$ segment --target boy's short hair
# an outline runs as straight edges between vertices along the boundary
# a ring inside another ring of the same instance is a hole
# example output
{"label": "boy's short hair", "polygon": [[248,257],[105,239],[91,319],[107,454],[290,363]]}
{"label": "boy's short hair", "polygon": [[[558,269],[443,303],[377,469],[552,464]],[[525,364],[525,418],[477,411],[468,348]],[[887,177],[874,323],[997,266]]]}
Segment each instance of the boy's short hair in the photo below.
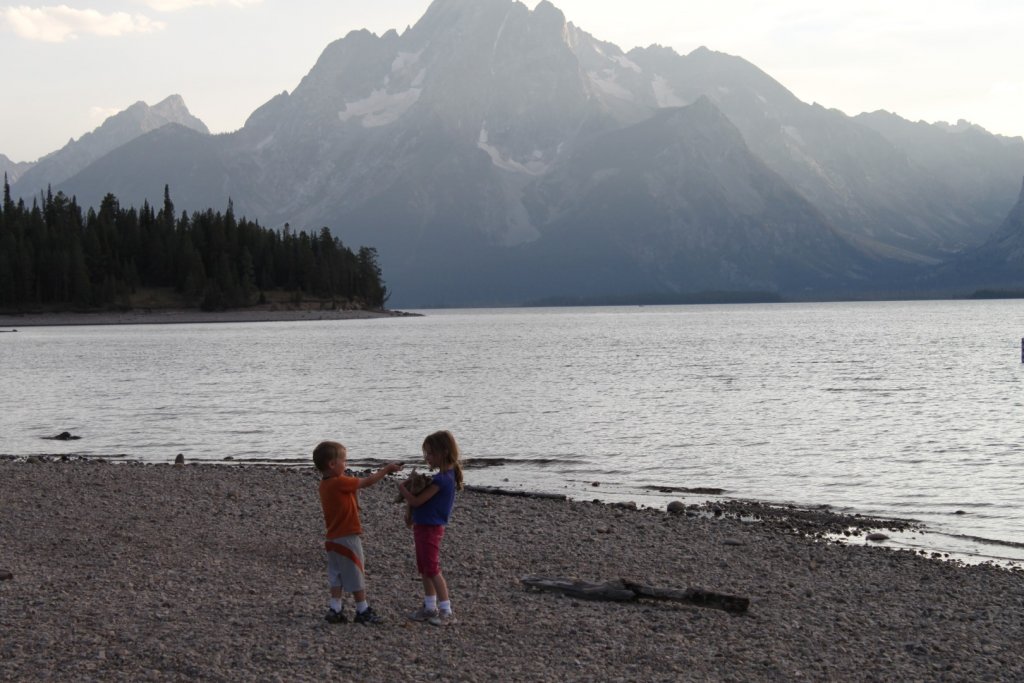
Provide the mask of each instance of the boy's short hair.
{"label": "boy's short hair", "polygon": [[340,443],[333,441],[323,441],[316,446],[313,452],[313,458],[314,464],[319,471],[323,472],[331,461],[341,457],[347,457],[347,449]]}

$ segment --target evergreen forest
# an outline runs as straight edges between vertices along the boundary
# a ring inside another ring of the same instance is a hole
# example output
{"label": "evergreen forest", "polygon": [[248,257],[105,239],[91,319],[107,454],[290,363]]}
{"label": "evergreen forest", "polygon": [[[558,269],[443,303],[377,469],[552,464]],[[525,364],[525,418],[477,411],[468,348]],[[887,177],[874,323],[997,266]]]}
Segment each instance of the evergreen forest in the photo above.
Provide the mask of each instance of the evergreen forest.
{"label": "evergreen forest", "polygon": [[12,201],[6,175],[0,218],[0,310],[9,312],[58,309],[87,310],[130,308],[133,295],[141,289],[172,289],[184,305],[211,310],[244,307],[266,302],[270,293],[284,294],[290,302],[317,299],[348,307],[381,309],[388,298],[375,248],[363,247],[354,253],[324,227],[316,234],[292,231],[287,223],[280,232],[235,216],[230,199],[225,213],[209,210],[176,216],[169,189],[165,186],[163,207],[156,211],[147,201],[140,209],[122,207],[112,194],[107,194],[98,208],[83,212],[74,199],[48,190],[26,207],[24,200]]}

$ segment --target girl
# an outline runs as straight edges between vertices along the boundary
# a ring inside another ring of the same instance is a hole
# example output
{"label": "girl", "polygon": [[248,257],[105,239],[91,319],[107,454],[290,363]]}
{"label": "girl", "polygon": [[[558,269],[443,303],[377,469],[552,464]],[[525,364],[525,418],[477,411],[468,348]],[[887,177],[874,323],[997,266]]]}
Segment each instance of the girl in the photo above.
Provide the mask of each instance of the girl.
{"label": "girl", "polygon": [[439,473],[432,478],[432,483],[416,496],[408,491],[404,482],[399,483],[399,491],[407,503],[406,514],[406,525],[413,528],[417,569],[421,576],[425,594],[423,607],[408,616],[415,621],[426,621],[436,626],[447,625],[454,622],[446,581],[441,573],[439,563],[439,547],[454,505],[455,491],[463,489],[463,476],[459,449],[454,437],[448,430],[433,433],[426,437],[422,445],[423,456],[431,469],[438,469]]}

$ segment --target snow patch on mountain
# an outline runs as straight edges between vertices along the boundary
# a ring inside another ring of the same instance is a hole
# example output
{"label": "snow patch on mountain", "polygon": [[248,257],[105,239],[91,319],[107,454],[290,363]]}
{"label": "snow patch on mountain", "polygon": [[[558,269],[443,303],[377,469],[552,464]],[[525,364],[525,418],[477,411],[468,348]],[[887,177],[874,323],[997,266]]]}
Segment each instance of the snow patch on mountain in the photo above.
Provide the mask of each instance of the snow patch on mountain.
{"label": "snow patch on mountain", "polygon": [[[367,97],[357,101],[346,104],[344,109],[339,112],[339,118],[341,122],[347,122],[354,119],[361,119],[362,126],[367,128],[384,126],[395,122],[418,101],[422,91],[422,87],[413,87],[400,92],[390,93],[382,89],[375,90]],[[413,81],[415,85],[421,84],[426,70],[422,70]]]}
{"label": "snow patch on mountain", "polygon": [[600,71],[592,71],[586,72],[593,85],[604,93],[615,98],[631,102],[635,101],[635,96],[630,90],[618,83],[615,73],[610,69],[604,69]]}
{"label": "snow patch on mountain", "polygon": [[476,146],[488,154],[494,166],[512,172],[526,174],[532,176],[539,176],[545,174],[551,166],[544,161],[544,156],[542,150],[534,150],[531,159],[524,163],[503,156],[499,150],[488,142],[488,133],[486,126],[482,125]]}
{"label": "snow patch on mountain", "polygon": [[[502,38],[511,10],[506,13],[498,30],[492,47],[491,57],[493,61],[497,54],[498,46]],[[493,72],[493,64],[492,66],[492,74]]]}
{"label": "snow patch on mountain", "polygon": [[496,241],[500,246],[509,247],[522,245],[536,240],[542,235],[530,219],[530,215],[523,202],[523,192],[522,183],[506,183],[503,188],[505,199],[505,209],[504,234],[496,235]]}
{"label": "snow patch on mountain", "polygon": [[655,75],[651,84],[654,95],[659,108],[686,106],[688,103],[676,94],[665,78],[659,75]]}
{"label": "snow patch on mountain", "polygon": [[797,143],[801,148],[804,144],[804,140],[798,128],[792,125],[784,125],[780,128],[786,135]]}
{"label": "snow patch on mountain", "polygon": [[573,48],[574,38],[572,28],[569,23],[564,23],[561,30],[561,37],[562,43],[571,49]]}
{"label": "snow patch on mountain", "polygon": [[624,68],[631,70],[637,73],[642,73],[642,69],[635,63],[623,55],[618,55],[611,58],[617,63]]}

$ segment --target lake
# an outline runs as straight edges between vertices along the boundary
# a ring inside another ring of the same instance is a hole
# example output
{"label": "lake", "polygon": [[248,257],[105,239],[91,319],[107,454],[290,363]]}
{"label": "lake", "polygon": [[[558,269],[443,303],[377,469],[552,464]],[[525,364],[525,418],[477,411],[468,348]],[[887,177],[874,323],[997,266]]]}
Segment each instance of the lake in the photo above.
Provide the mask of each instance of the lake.
{"label": "lake", "polygon": [[[1023,301],[932,301],[425,311],[423,317],[321,322],[41,327],[0,335],[0,454],[68,453],[168,463],[180,452],[189,461],[309,462],[313,445],[327,437],[345,442],[354,463],[396,459],[416,464],[424,435],[441,428],[455,432],[469,465],[467,482],[661,506],[672,499],[701,502],[710,496],[657,492],[658,487],[724,489],[722,496],[810,506],[826,504],[847,512],[922,520],[934,533],[925,542],[908,537],[899,541],[981,558],[1024,560],[1024,428]],[[64,430],[83,438],[66,442],[44,439]]]}

